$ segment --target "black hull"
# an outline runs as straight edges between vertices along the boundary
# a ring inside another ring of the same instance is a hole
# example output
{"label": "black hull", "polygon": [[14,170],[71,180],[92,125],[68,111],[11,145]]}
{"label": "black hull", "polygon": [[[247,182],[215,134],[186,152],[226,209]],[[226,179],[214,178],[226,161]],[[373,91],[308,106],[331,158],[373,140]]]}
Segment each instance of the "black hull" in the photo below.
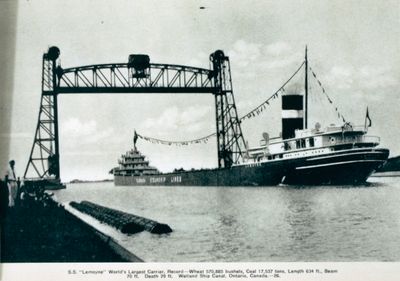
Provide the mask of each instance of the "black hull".
{"label": "black hull", "polygon": [[213,169],[186,171],[156,175],[140,176],[115,176],[114,179],[115,185],[153,185],[174,186],[178,185],[183,186],[271,186],[279,184],[285,175],[285,169],[282,163],[262,163],[245,166],[237,166],[225,169]]}
{"label": "black hull", "polygon": [[389,152],[387,149],[359,149],[355,150],[338,151],[338,152],[326,155],[308,158],[294,166],[286,176],[282,183],[296,185],[353,185],[365,183],[369,176],[383,165],[388,158]]}
{"label": "black hull", "polygon": [[281,183],[295,185],[352,184],[363,184],[372,173],[384,164],[388,157],[389,151],[386,149],[370,149],[358,149],[339,151],[326,154],[294,159],[283,159],[257,163],[253,164],[236,166],[225,169],[215,169],[186,171],[156,175],[142,176],[115,176],[115,185],[144,186],[142,185],[181,186],[274,186]]}
{"label": "black hull", "polygon": [[314,168],[308,170],[300,171],[296,170],[287,175],[283,181],[284,184],[297,185],[354,185],[361,184],[365,183],[368,178],[377,168],[380,163],[350,163]]}

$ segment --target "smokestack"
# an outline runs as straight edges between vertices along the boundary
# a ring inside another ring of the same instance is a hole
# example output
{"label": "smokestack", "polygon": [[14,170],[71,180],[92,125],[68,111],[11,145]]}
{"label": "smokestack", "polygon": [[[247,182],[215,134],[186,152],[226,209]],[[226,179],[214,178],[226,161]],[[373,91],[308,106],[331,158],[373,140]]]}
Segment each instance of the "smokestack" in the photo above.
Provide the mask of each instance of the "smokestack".
{"label": "smokestack", "polygon": [[283,93],[282,96],[282,138],[284,139],[293,138],[295,135],[295,129],[303,129],[304,124],[303,97],[302,93]]}

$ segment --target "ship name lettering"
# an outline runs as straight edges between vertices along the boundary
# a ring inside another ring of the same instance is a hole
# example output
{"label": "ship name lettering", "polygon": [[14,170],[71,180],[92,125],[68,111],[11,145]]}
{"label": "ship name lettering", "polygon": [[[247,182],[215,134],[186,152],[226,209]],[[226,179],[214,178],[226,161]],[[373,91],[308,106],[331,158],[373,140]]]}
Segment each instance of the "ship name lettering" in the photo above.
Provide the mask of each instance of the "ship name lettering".
{"label": "ship name lettering", "polygon": [[165,177],[159,177],[155,178],[151,177],[150,179],[150,183],[163,183],[167,180],[166,179]]}
{"label": "ship name lettering", "polygon": [[182,182],[181,176],[172,176],[171,178],[171,182],[174,183],[178,183]]}
{"label": "ship name lettering", "polygon": [[137,178],[136,181],[136,183],[140,183],[138,184],[142,183],[146,183],[146,179],[144,178]]}

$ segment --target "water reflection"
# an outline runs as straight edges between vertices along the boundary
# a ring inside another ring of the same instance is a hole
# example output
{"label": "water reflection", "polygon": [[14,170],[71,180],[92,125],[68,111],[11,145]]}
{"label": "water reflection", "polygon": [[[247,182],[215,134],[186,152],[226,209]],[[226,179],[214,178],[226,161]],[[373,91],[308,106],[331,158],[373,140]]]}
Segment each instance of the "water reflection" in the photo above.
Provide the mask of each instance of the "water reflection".
{"label": "water reflection", "polygon": [[316,246],[320,241],[315,237],[318,230],[317,221],[315,210],[316,205],[310,196],[310,194],[300,190],[292,190],[292,192],[287,192],[287,211],[285,217],[285,223],[289,226],[287,234],[289,242],[286,248],[287,250],[292,252],[292,256],[297,256],[300,258],[304,259],[306,253]]}
{"label": "water reflection", "polygon": [[241,216],[240,212],[243,208],[243,202],[238,199],[243,190],[239,188],[235,188],[235,189],[227,187],[228,188],[218,188],[216,191],[216,206],[213,214],[215,221],[213,225],[211,226],[213,234],[208,236],[211,236],[212,245],[208,252],[212,259],[214,261],[231,259],[238,254],[241,247],[244,247],[245,243],[239,238],[247,237],[243,227],[239,220]]}

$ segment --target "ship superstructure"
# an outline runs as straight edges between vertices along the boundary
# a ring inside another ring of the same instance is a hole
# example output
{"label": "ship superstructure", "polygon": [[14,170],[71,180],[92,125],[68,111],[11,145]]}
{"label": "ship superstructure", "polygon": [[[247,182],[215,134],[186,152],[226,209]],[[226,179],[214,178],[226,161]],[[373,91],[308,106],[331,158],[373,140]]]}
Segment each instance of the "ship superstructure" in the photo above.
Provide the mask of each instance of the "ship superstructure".
{"label": "ship superstructure", "polygon": [[139,176],[154,175],[161,174],[156,167],[150,166],[148,161],[145,156],[138,151],[136,145],[133,146],[135,147],[128,151],[124,154],[122,154],[120,159],[118,162],[119,166],[113,169],[112,172],[115,176]]}
{"label": "ship superstructure", "polygon": [[377,148],[379,141],[379,137],[366,135],[366,128],[359,127],[355,127],[347,123],[342,126],[329,126],[324,129],[317,127],[313,129],[301,130],[296,130],[293,138],[284,139],[280,138],[269,139],[266,137],[260,142],[260,146],[249,149],[247,158],[245,163],[270,163],[276,161],[281,162],[290,167],[282,179],[282,183],[293,184],[355,184],[365,182],[372,173],[384,164],[388,157],[389,152],[387,149]]}

